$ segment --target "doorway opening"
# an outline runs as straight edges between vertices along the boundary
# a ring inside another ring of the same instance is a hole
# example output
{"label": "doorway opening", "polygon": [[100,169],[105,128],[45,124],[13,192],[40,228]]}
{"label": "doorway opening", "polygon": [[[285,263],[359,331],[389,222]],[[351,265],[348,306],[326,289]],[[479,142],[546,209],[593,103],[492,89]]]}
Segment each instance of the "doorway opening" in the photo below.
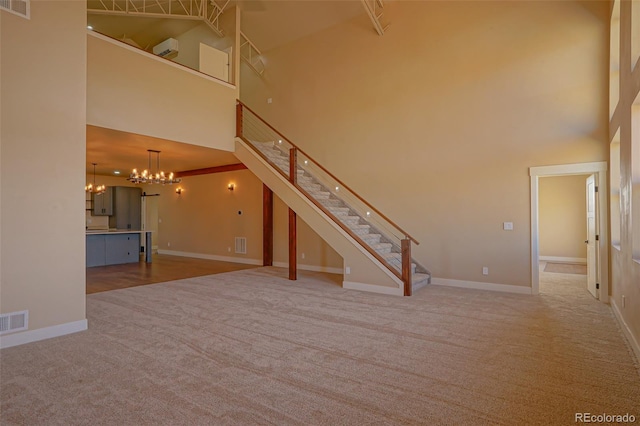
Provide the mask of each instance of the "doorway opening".
{"label": "doorway opening", "polygon": [[587,207],[587,191],[585,191],[585,184],[591,175],[584,175],[544,176],[539,179],[539,242],[540,264],[540,293],[551,294],[561,294],[567,296],[572,294],[587,293],[588,276],[587,261],[587,248],[586,239],[588,220],[585,211]]}
{"label": "doorway opening", "polygon": [[[608,261],[607,246],[608,236],[606,200],[606,162],[596,162],[550,166],[530,167],[531,196],[531,271],[532,293],[538,295],[540,291],[541,261],[541,243],[548,244],[546,240],[541,241],[540,200],[541,179],[551,177],[579,176],[584,179],[585,202],[584,206],[584,228],[588,235],[584,241],[585,247],[585,262],[587,266],[587,282],[590,292],[599,300],[606,303],[608,299],[609,288],[608,275]],[[580,256],[552,256],[551,260],[565,260],[582,260]],[[546,250],[548,246],[542,245],[542,249]]]}

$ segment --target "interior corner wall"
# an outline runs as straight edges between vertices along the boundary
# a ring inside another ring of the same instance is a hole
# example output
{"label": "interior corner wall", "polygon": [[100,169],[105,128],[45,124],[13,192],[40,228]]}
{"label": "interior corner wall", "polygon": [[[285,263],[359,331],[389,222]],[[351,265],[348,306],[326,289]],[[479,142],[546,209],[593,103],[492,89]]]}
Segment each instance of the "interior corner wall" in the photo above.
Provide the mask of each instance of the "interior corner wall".
{"label": "interior corner wall", "polygon": [[[0,94],[1,112],[0,196],[2,212],[0,226],[1,242],[0,313],[29,310],[29,326],[27,331],[4,335],[2,345],[29,336],[49,337],[53,326],[59,334],[69,324],[86,328],[85,301],[85,234],[83,214],[85,175],[86,75],[86,3],[69,1],[33,1],[31,5],[31,16],[28,20],[4,11],[0,12],[0,38],[2,90]],[[43,177],[49,181],[46,190],[42,185]]]}
{"label": "interior corner wall", "polygon": [[195,70],[199,70],[199,48],[200,42],[219,50],[225,50],[233,45],[233,38],[228,35],[224,37],[219,37],[204,23],[201,24],[178,36],[174,37],[179,42],[179,54],[172,60]]}
{"label": "interior corner wall", "polygon": [[[147,194],[158,193],[158,249],[161,253],[190,254],[199,257],[262,265],[262,199],[263,183],[248,170],[237,171],[185,177],[179,185],[161,186],[155,185],[146,187]],[[311,229],[303,221],[298,220],[298,253],[299,265],[309,269],[333,271],[342,269],[342,259]],[[274,262],[288,263],[288,212],[278,198],[274,196]],[[245,237],[247,241],[247,254],[235,254],[235,237]],[[174,192],[177,186],[183,187],[184,191],[180,196]],[[233,191],[227,190],[230,183],[236,185]]]}
{"label": "interior corner wall", "polygon": [[584,241],[586,237],[586,178],[586,174],[577,176],[545,177],[539,179],[539,238],[540,256],[569,261],[578,259],[586,261],[586,245]]}
{"label": "interior corner wall", "polygon": [[[607,160],[608,50],[608,5],[604,2],[459,2],[388,2],[391,25],[383,37],[376,35],[366,14],[262,54],[268,67],[261,78],[242,66],[241,100],[422,243],[411,250],[415,258],[432,271],[434,277],[530,287],[530,202],[528,168],[534,166]],[[503,231],[504,221],[514,222],[514,231]],[[482,275],[482,266],[489,267],[490,275]]]}
{"label": "interior corner wall", "polygon": [[[176,185],[154,186],[153,192],[160,194],[158,202],[158,248],[160,252],[169,252],[215,258],[233,258],[233,261],[261,264],[262,258],[262,183],[248,170],[237,171],[185,177],[179,185],[185,191],[180,195],[175,193]],[[247,241],[247,254],[235,254],[235,237],[245,237]],[[230,183],[236,185],[233,191],[227,190]],[[153,189],[149,188],[148,193]]]}

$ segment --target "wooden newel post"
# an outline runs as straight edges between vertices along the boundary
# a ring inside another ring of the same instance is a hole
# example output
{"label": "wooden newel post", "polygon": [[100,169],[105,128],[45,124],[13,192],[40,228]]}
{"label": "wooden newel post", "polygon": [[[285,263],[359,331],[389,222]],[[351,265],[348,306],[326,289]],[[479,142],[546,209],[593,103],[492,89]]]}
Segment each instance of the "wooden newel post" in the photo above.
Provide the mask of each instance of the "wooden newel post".
{"label": "wooden newel post", "polygon": [[236,137],[242,137],[243,133],[243,111],[242,104],[237,102],[236,107]]}
{"label": "wooden newel post", "polygon": [[290,149],[290,168],[289,172],[290,176],[290,182],[295,185],[296,185],[297,181],[297,149],[294,147]]}
{"label": "wooden newel post", "polygon": [[297,216],[294,210],[289,207],[289,280],[297,280]]}
{"label": "wooden newel post", "polygon": [[263,266],[273,266],[273,193],[268,186],[263,184]]}
{"label": "wooden newel post", "polygon": [[401,242],[402,268],[402,280],[404,283],[404,296],[412,296],[412,288],[411,265],[411,239],[402,239]]}

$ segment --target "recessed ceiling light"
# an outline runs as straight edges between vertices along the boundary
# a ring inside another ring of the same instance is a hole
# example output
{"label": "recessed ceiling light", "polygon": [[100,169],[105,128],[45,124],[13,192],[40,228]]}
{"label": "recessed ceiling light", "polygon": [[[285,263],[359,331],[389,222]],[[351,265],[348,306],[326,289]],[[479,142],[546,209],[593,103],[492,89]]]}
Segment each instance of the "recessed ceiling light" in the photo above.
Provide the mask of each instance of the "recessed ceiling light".
{"label": "recessed ceiling light", "polygon": [[116,170],[113,172],[115,175],[119,175],[121,172],[118,170]]}
{"label": "recessed ceiling light", "polygon": [[93,27],[91,25],[87,25],[87,29],[89,30],[93,30]]}

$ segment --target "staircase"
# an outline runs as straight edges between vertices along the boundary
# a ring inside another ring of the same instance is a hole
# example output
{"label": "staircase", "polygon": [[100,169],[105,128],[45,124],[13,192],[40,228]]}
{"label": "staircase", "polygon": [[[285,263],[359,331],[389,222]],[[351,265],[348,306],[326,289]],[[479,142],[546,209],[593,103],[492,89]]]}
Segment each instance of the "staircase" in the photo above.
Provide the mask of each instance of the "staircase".
{"label": "staircase", "polygon": [[[283,176],[315,205],[394,275],[402,280],[405,286],[404,294],[409,295],[430,283],[431,277],[429,271],[410,256],[405,260],[406,264],[405,268],[410,272],[410,278],[403,274],[403,245],[407,246],[410,254],[410,241],[417,242],[401,230],[384,216],[322,167],[283,137],[248,108],[239,102],[238,137],[271,166],[273,172]],[[291,173],[292,158],[295,164],[295,173]]]}

